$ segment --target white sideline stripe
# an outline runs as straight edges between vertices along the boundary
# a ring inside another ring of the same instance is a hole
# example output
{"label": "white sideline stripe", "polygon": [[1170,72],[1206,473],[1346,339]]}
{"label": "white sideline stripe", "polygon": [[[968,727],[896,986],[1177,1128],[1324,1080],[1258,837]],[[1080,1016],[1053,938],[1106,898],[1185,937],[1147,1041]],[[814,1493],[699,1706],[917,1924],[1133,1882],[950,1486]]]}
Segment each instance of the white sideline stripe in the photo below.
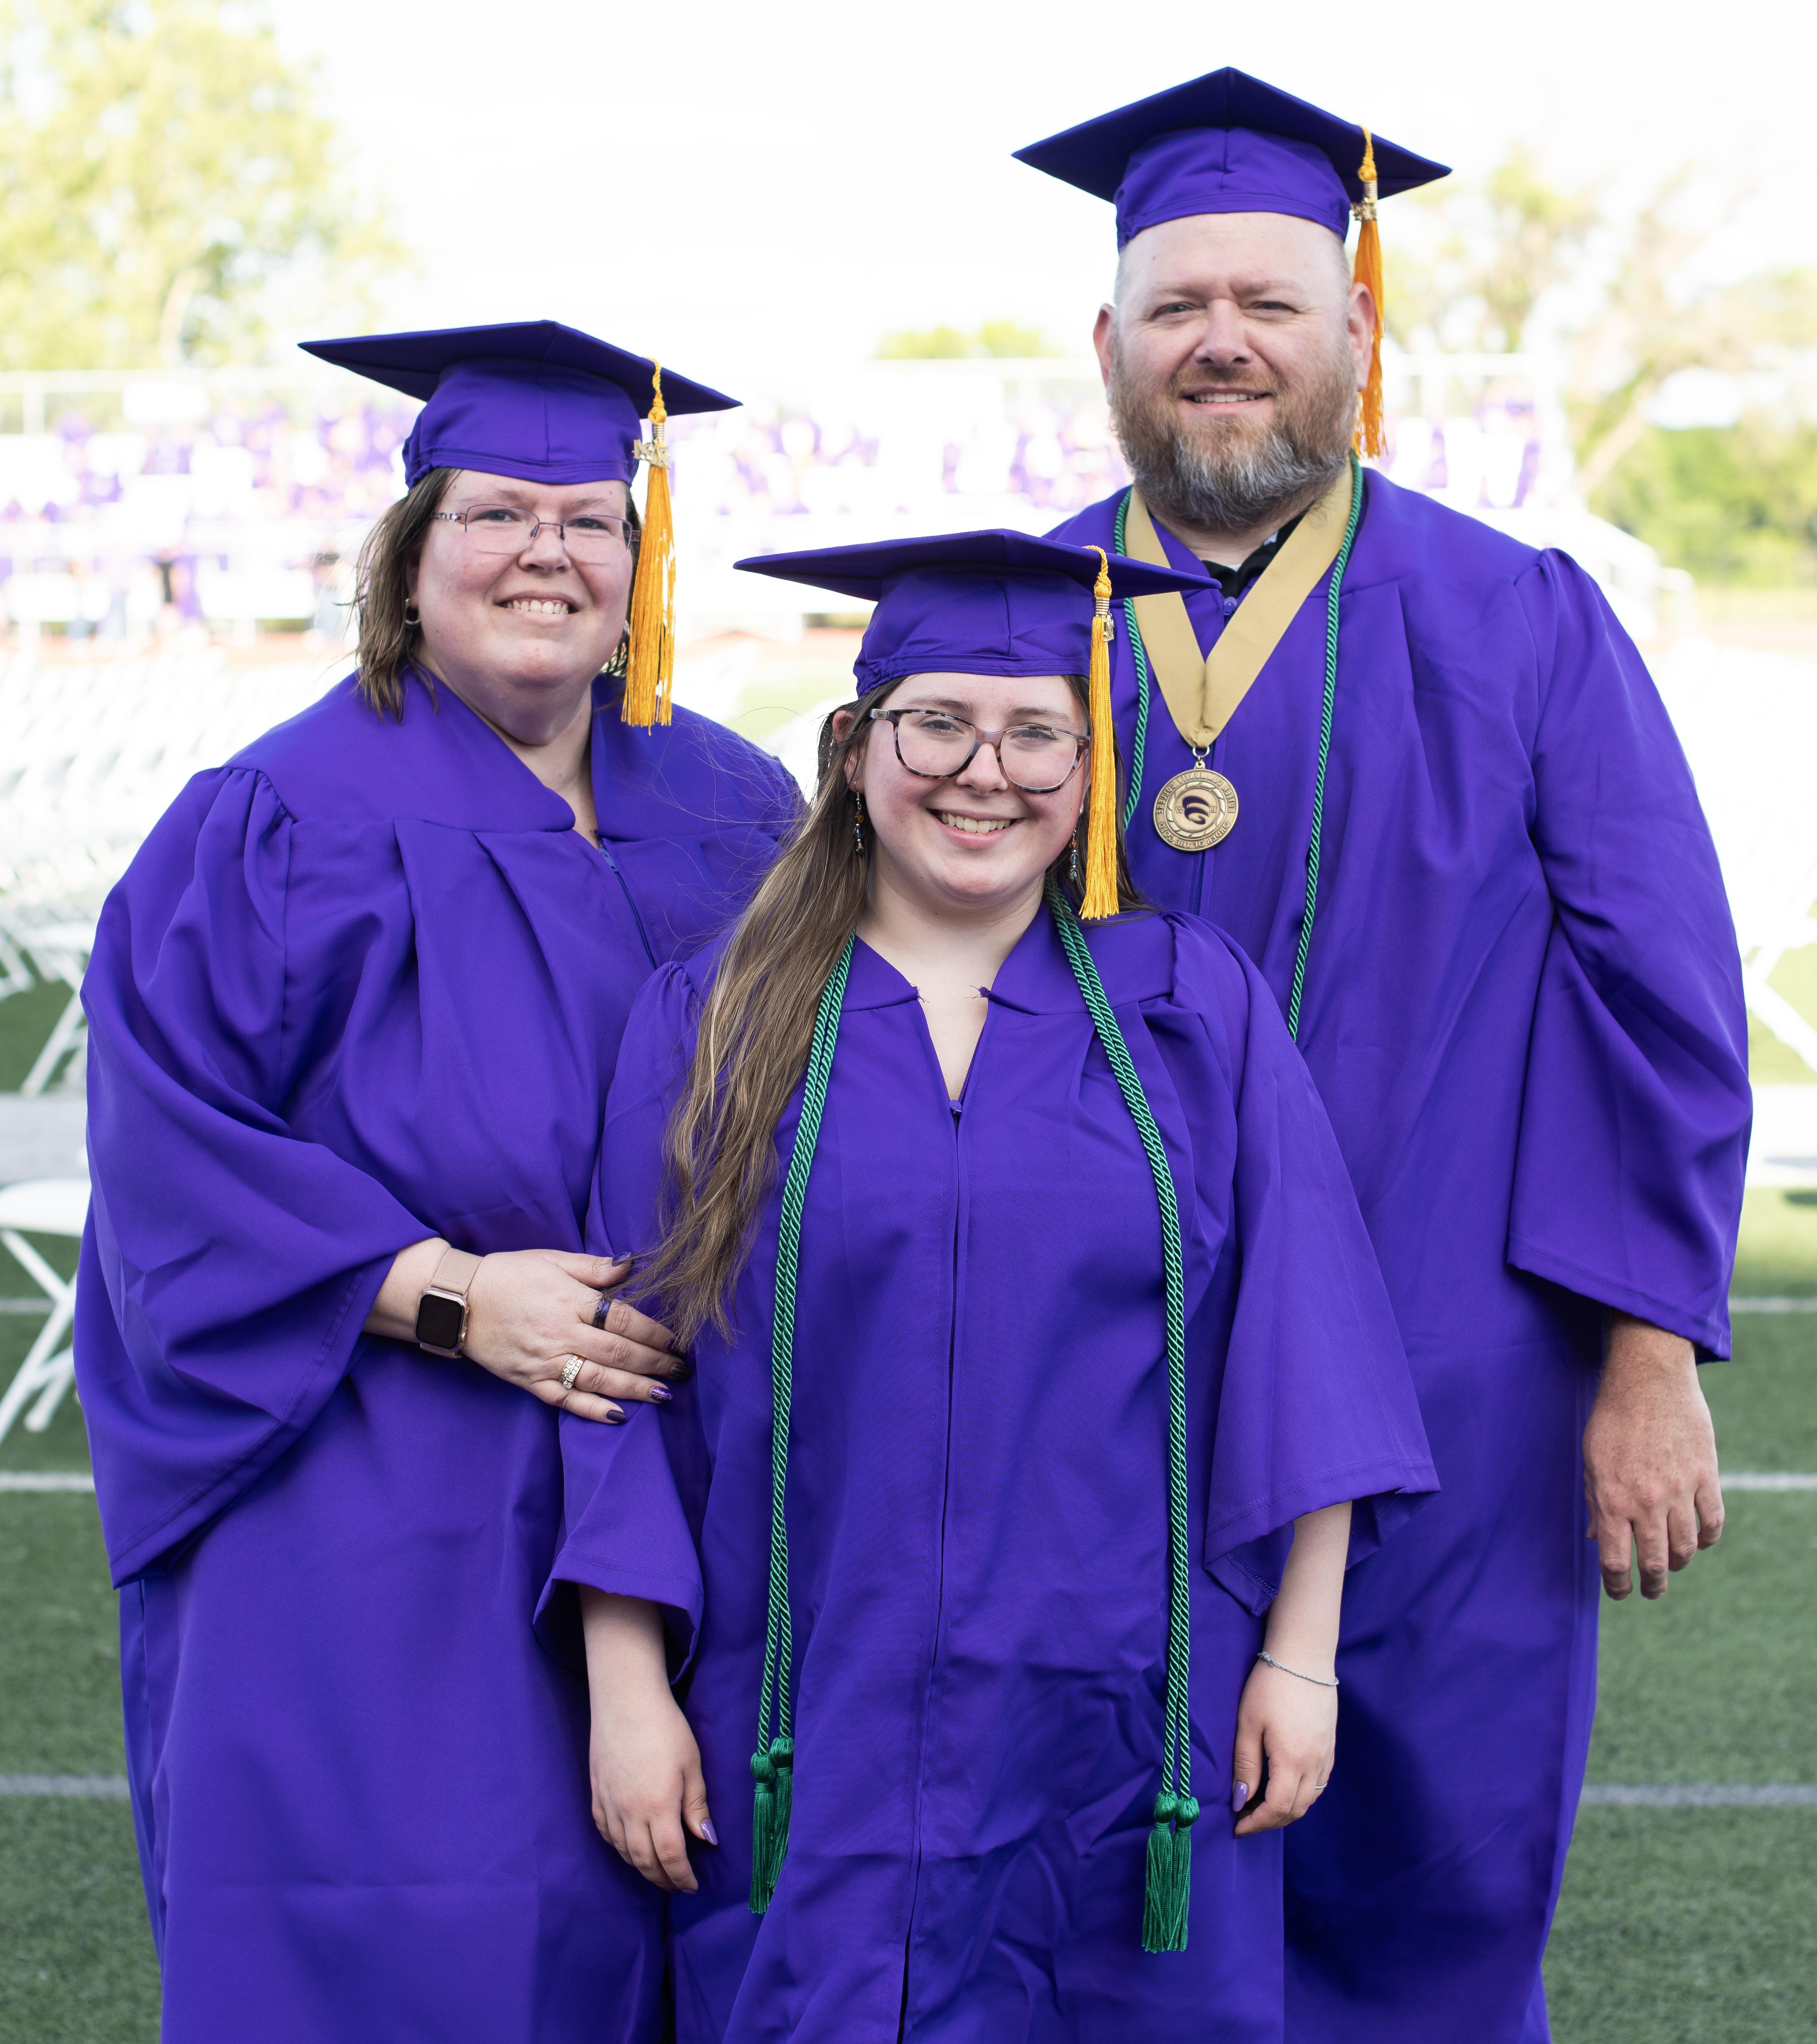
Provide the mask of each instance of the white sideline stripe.
{"label": "white sideline stripe", "polygon": [[86,1775],[0,1775],[0,1797],[63,1798],[97,1800],[121,1800],[129,1796],[129,1781],[124,1777]]}
{"label": "white sideline stripe", "polygon": [[1817,1806],[1817,1785],[1787,1784],[1747,1785],[1587,1785],[1582,1792],[1582,1804],[1591,1806],[1712,1808]]}
{"label": "white sideline stripe", "polygon": [[[0,1493],[90,1493],[95,1485],[91,1473],[73,1472],[0,1472]],[[1817,1490],[1817,1472],[1721,1472],[1721,1483],[1725,1491],[1780,1493]]]}
{"label": "white sideline stripe", "polygon": [[[1747,1785],[1587,1785],[1581,1799],[1585,1806],[1665,1808],[1817,1807],[1817,1785],[1787,1784]],[[125,1777],[20,1775],[0,1777],[0,1797],[121,1800],[129,1796],[129,1783]]]}
{"label": "white sideline stripe", "polygon": [[[1731,1295],[1727,1304],[1731,1312],[1770,1314],[1817,1312],[1817,1296]],[[49,1311],[51,1302],[44,1297],[0,1297],[0,1314],[43,1315]]]}

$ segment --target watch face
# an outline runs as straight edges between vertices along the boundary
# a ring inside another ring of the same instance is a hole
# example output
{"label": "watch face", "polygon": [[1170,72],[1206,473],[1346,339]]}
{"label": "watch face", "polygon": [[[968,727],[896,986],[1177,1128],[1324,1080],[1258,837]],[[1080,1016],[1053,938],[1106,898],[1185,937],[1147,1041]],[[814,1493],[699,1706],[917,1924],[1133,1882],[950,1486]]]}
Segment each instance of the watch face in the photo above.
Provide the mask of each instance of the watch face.
{"label": "watch face", "polygon": [[424,1295],[420,1301],[416,1325],[416,1338],[419,1343],[436,1349],[451,1350],[459,1346],[465,1312],[459,1300],[432,1293]]}

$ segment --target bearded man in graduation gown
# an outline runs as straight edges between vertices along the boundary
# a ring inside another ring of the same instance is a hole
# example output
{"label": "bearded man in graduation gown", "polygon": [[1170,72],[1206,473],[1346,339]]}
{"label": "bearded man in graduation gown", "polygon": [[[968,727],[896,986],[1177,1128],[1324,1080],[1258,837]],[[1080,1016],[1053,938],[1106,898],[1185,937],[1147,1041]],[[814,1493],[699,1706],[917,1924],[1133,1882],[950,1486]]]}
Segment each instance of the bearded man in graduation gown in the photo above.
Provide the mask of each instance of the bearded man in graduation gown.
{"label": "bearded man in graduation gown", "polygon": [[[1301,2044],[1540,2044],[1550,2035],[1540,1965],[1583,1776],[1594,1703],[1597,1589],[1654,1596],[1722,1527],[1714,1443],[1696,1363],[1728,1354],[1727,1302],[1750,1116],[1738,956],[1716,862],[1685,762],[1642,661],[1585,572],[1362,470],[1350,453],[1358,422],[1380,444],[1378,199],[1443,174],[1435,164],[1228,69],[1022,150],[1024,161],[1116,202],[1120,269],[1096,332],[1115,421],[1136,483],[1057,528],[1056,536],[1181,567],[1204,559],[1221,589],[1124,604],[1113,677],[1135,875],[1151,900],[1211,916],[1249,951],[1281,999],[1334,1122],[1405,1339],[1442,1489],[1416,1524],[1355,1573],[1344,1613],[1343,1760],[1325,1801],[1288,1842],[1289,2036]],[[1354,207],[1362,219],[1354,280],[1343,246]]]}

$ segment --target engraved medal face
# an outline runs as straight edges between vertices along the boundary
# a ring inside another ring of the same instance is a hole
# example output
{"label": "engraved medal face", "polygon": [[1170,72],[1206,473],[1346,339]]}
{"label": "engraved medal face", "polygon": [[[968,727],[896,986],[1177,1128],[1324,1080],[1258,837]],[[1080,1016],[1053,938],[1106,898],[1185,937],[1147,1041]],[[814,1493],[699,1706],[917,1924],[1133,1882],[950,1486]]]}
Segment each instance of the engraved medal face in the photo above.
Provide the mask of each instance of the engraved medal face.
{"label": "engraved medal face", "polygon": [[1153,809],[1154,828],[1166,843],[1183,852],[1199,852],[1219,844],[1233,829],[1239,813],[1237,793],[1231,782],[1219,772],[1197,765],[1170,778],[1156,795]]}

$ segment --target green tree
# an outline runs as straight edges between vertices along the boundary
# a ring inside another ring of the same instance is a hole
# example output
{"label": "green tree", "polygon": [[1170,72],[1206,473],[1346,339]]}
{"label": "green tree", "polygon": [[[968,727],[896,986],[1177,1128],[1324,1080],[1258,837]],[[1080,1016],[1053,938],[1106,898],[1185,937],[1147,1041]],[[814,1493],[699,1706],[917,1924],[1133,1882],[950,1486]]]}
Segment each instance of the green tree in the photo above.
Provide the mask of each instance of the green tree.
{"label": "green tree", "polygon": [[315,107],[312,79],[283,62],[264,7],[221,0],[0,0],[0,361],[9,367],[171,366],[255,354],[264,342],[264,313],[273,282],[299,260],[330,263],[344,286],[398,252],[343,186],[332,125]]}
{"label": "green tree", "polygon": [[1049,355],[1054,352],[1039,329],[1006,319],[985,321],[970,335],[947,325],[916,330],[899,330],[885,335],[875,350],[878,359],[1019,359]]}
{"label": "green tree", "polygon": [[1593,501],[1592,508],[1653,545],[1666,560],[1712,582],[1779,586],[1817,584],[1817,425],[1788,425],[1752,413],[1734,427],[1666,430],[1647,425]]}
{"label": "green tree", "polygon": [[1481,182],[1443,183],[1423,190],[1412,202],[1412,217],[1438,229],[1437,244],[1424,252],[1387,236],[1386,325],[1404,348],[1441,346],[1470,352],[1517,352],[1523,347],[1535,306],[1543,293],[1572,275],[1599,220],[1589,195],[1552,184],[1526,149],[1518,146]]}

